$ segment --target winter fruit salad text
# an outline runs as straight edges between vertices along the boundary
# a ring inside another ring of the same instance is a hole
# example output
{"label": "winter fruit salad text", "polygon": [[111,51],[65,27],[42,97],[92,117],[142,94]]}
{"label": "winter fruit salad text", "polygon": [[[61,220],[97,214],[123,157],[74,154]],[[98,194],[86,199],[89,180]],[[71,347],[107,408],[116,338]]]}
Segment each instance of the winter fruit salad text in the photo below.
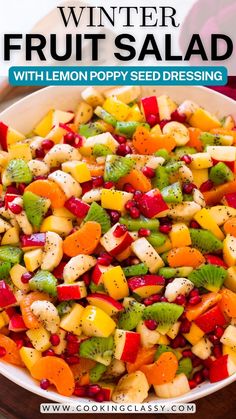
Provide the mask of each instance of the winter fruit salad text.
{"label": "winter fruit salad text", "polygon": [[82,99],[76,111],[50,110],[29,135],[25,136],[1,122],[0,135],[2,150],[0,154],[1,180],[0,223],[1,242],[0,251],[0,359],[26,369],[45,391],[53,385],[62,396],[88,397],[100,402],[135,403],[143,402],[153,390],[158,398],[180,397],[206,380],[214,383],[236,373],[236,130],[233,118],[229,115],[220,120],[197,104],[187,100],[178,105],[167,95],[142,97],[139,87],[120,87],[101,93],[91,86],[82,92]]}

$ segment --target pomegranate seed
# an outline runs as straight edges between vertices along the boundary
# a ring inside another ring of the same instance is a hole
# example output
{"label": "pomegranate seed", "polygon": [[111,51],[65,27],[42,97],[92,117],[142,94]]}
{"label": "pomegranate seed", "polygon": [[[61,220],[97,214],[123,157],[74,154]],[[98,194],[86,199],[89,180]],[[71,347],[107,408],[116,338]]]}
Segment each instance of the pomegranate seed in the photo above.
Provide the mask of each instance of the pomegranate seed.
{"label": "pomegranate seed", "polygon": [[187,194],[191,194],[192,193],[195,188],[196,190],[196,185],[193,184],[193,183],[187,182],[189,183],[184,183],[183,186],[183,192]]}
{"label": "pomegranate seed", "polygon": [[45,157],[45,153],[43,149],[44,148],[38,148],[37,150],[36,148],[35,154],[37,158],[44,158]]}
{"label": "pomegranate seed", "polygon": [[144,228],[140,228],[138,232],[139,237],[146,237],[150,236],[151,232],[149,229]]}
{"label": "pomegranate seed", "polygon": [[114,224],[118,222],[120,217],[120,213],[118,211],[112,210],[110,211],[109,212],[109,213],[112,224]]}
{"label": "pomegranate seed", "polygon": [[195,356],[194,358],[193,356],[192,363],[193,367],[195,368],[201,365],[202,365],[202,360],[199,358]]}
{"label": "pomegranate seed", "polygon": [[0,346],[0,356],[1,358],[5,356],[7,352],[5,348],[2,346]]}
{"label": "pomegranate seed", "polygon": [[26,187],[26,184],[25,183],[21,183],[19,184],[18,185],[18,189],[21,195],[22,194],[23,194]]}
{"label": "pomegranate seed", "polygon": [[134,207],[130,208],[130,211],[129,211],[131,218],[136,219],[140,217],[140,212],[138,208]]}
{"label": "pomegranate seed", "polygon": [[93,187],[95,188],[103,186],[104,182],[104,180],[102,176],[97,176],[99,177],[95,177],[92,179]]}
{"label": "pomegranate seed", "polygon": [[149,297],[150,298],[145,298],[143,301],[144,305],[147,306],[152,305],[153,304],[153,300]]}
{"label": "pomegranate seed", "polygon": [[18,349],[20,349],[24,346],[24,342],[23,339],[19,339],[15,341],[16,344]]}
{"label": "pomegranate seed", "polygon": [[106,189],[112,189],[110,188],[114,187],[114,183],[112,181],[108,181],[104,183],[103,187]]}
{"label": "pomegranate seed", "polygon": [[81,183],[82,193],[83,196],[86,192],[88,192],[93,189],[93,181],[91,180],[86,182]]}
{"label": "pomegranate seed", "polygon": [[193,380],[195,381],[197,385],[201,383],[202,383],[203,379],[202,373],[199,371],[197,372],[195,372],[193,376]]}
{"label": "pomegranate seed", "polygon": [[16,204],[12,203],[8,203],[8,207],[13,214],[19,214],[21,213],[23,209],[21,205]]}
{"label": "pomegranate seed", "polygon": [[64,143],[71,144],[73,144],[75,139],[75,134],[73,132],[69,132],[65,134],[64,137]]}
{"label": "pomegranate seed", "polygon": [[161,232],[165,234],[168,234],[172,229],[172,225],[170,224],[162,224],[164,225],[160,225],[159,230]]}
{"label": "pomegranate seed", "polygon": [[155,176],[155,170],[147,166],[146,166],[142,169],[142,173],[148,178],[154,178]]}
{"label": "pomegranate seed", "polygon": [[40,175],[38,176],[34,176],[34,180],[43,180],[47,179],[47,176],[45,175]]}
{"label": "pomegranate seed", "polygon": [[197,221],[193,220],[190,222],[190,228],[194,228],[197,229],[201,228]]}
{"label": "pomegranate seed", "polygon": [[83,137],[78,134],[77,135],[76,133],[75,138],[73,145],[75,148],[79,148],[82,147],[83,143]]}
{"label": "pomegranate seed", "polygon": [[160,299],[161,302],[168,302],[167,298],[165,296],[161,296]]}
{"label": "pomegranate seed", "polygon": [[47,379],[42,379],[40,382],[40,388],[44,390],[47,390],[49,388],[50,384],[49,380]]}
{"label": "pomegranate seed", "polygon": [[203,364],[207,369],[211,368],[213,362],[214,362],[212,358],[210,357],[206,358],[208,359],[203,360]]}
{"label": "pomegranate seed", "polygon": [[183,333],[189,333],[191,327],[191,323],[188,319],[184,319],[181,324],[180,328],[180,332]]}
{"label": "pomegranate seed", "polygon": [[145,326],[150,330],[154,330],[156,329],[158,324],[155,320],[151,319],[147,319],[149,320],[145,320]]}
{"label": "pomegranate seed", "polygon": [[1,200],[0,203],[0,208],[3,208],[5,205],[4,201]]}
{"label": "pomegranate seed", "polygon": [[170,122],[171,121],[167,119],[163,119],[160,123],[161,124],[159,124],[161,129],[163,129],[166,124]]}
{"label": "pomegranate seed", "polygon": [[183,336],[179,335],[177,335],[176,338],[173,339],[171,343],[171,347],[175,349],[179,347],[181,348],[182,347],[186,346],[187,341],[186,340]]}
{"label": "pomegranate seed", "polygon": [[19,190],[14,186],[10,185],[12,186],[8,186],[6,189],[6,194],[14,194],[18,195],[19,194]]}
{"label": "pomegranate seed", "polygon": [[135,191],[134,187],[129,183],[125,183],[123,187],[123,189],[125,192],[132,193],[132,195]]}
{"label": "pomegranate seed", "polygon": [[188,381],[189,383],[190,390],[191,389],[197,388],[195,387],[197,386],[196,382],[192,379]]}
{"label": "pomegranate seed", "polygon": [[221,338],[224,332],[224,331],[223,327],[216,325],[215,330],[215,335],[219,338]]}
{"label": "pomegranate seed", "polygon": [[159,117],[158,115],[150,114],[149,114],[146,119],[146,122],[152,127],[156,125],[156,123],[157,125],[159,121]]}
{"label": "pomegranate seed", "polygon": [[32,274],[29,272],[25,272],[27,273],[22,274],[21,279],[21,281],[23,284],[27,284],[30,280],[32,278]]}
{"label": "pomegranate seed", "polygon": [[72,355],[74,356],[70,356],[66,357],[66,362],[70,365],[74,365],[79,363],[80,361],[78,356]]}
{"label": "pomegranate seed", "polygon": [[72,333],[67,333],[67,334],[66,338],[67,342],[78,342],[78,340],[77,336]]}
{"label": "pomegranate seed", "polygon": [[182,352],[182,356],[185,358],[186,357],[192,358],[193,356],[193,354],[191,350],[189,349],[187,349]]}
{"label": "pomegranate seed", "polygon": [[219,339],[216,335],[212,334],[209,335],[209,340],[214,344],[215,344],[219,343]]}
{"label": "pomegranate seed", "polygon": [[186,303],[186,297],[183,295],[178,295],[175,300],[174,302],[179,305],[185,305]]}
{"label": "pomegranate seed", "polygon": [[195,296],[190,298],[188,302],[189,302],[190,305],[195,305],[201,302],[201,297],[198,295]]}
{"label": "pomegranate seed", "polygon": [[189,298],[196,297],[194,296],[199,296],[199,290],[197,288],[193,288],[190,292],[189,294]]}
{"label": "pomegranate seed", "polygon": [[171,113],[171,119],[172,121],[176,121],[182,123],[186,122],[186,116],[185,114],[181,114],[177,109]]}
{"label": "pomegranate seed", "polygon": [[44,151],[48,151],[49,150],[54,146],[54,142],[52,140],[46,139],[44,140],[43,141],[41,145]]}
{"label": "pomegranate seed", "polygon": [[117,135],[114,135],[115,140],[120,144],[122,144],[126,143],[127,139],[125,137]]}
{"label": "pomegranate seed", "polygon": [[53,349],[49,349],[43,352],[43,356],[55,356],[55,353]]}
{"label": "pomegranate seed", "polygon": [[84,386],[77,385],[76,384],[75,389],[73,394],[78,397],[82,397],[86,396],[86,387]]}
{"label": "pomegranate seed", "polygon": [[113,233],[113,235],[117,238],[119,238],[123,236],[127,231],[127,227],[125,225],[121,224],[122,225],[118,225],[115,229]]}
{"label": "pomegranate seed", "polygon": [[100,255],[97,260],[98,264],[100,264],[104,266],[109,266],[112,262],[113,258],[108,253],[104,253]]}
{"label": "pomegranate seed", "polygon": [[134,192],[134,197],[133,197],[136,202],[139,202],[143,195],[143,193],[141,191],[137,190]]}
{"label": "pomegranate seed", "polygon": [[76,342],[68,342],[67,345],[66,349],[68,356],[71,356],[77,354],[79,349],[79,343],[78,341]]}
{"label": "pomegranate seed", "polygon": [[132,150],[131,147],[124,143],[125,144],[120,144],[117,149],[116,152],[117,155],[125,157],[126,155],[131,154],[132,154]]}
{"label": "pomegranate seed", "polygon": [[161,297],[162,298],[159,294],[155,294],[150,297],[151,298],[153,302],[157,302],[161,301]]}
{"label": "pomegranate seed", "polygon": [[203,376],[205,379],[208,379],[209,375],[209,370],[206,368],[205,368],[201,371]]}
{"label": "pomegranate seed", "polygon": [[92,384],[88,386],[87,393],[88,397],[94,397],[96,395],[101,391],[101,387],[99,385],[95,384]]}
{"label": "pomegranate seed", "polygon": [[201,184],[200,188],[199,188],[201,192],[206,192],[212,189],[214,185],[214,184],[210,179],[206,181]]}
{"label": "pomegranate seed", "polygon": [[58,346],[60,342],[60,337],[56,334],[51,334],[50,339],[50,343],[51,341],[52,346]]}
{"label": "pomegranate seed", "polygon": [[125,209],[128,211],[133,207],[137,206],[136,205],[136,202],[133,200],[129,200],[125,205]]}
{"label": "pomegranate seed", "polygon": [[189,155],[184,155],[179,159],[182,161],[186,163],[186,164],[190,164],[192,161],[192,157]]}
{"label": "pomegranate seed", "polygon": [[94,399],[95,399],[96,402],[103,403],[101,402],[105,401],[105,395],[103,391],[102,390],[97,394],[96,394]]}
{"label": "pomegranate seed", "polygon": [[215,345],[213,348],[212,352],[213,354],[216,358],[220,358],[222,356],[222,352],[221,347],[220,345]]}

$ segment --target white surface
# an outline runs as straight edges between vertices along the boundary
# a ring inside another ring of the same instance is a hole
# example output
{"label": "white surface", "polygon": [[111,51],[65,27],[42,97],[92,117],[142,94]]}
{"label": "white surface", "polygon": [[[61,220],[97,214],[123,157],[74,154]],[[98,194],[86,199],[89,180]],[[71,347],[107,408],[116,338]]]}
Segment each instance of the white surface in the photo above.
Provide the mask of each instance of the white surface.
{"label": "white surface", "polygon": [[[29,132],[39,120],[51,107],[55,107],[66,110],[74,108],[80,99],[80,93],[83,87],[49,87],[33,94],[12,105],[9,109],[0,114],[0,119],[17,129],[25,133]],[[202,87],[146,87],[142,89],[142,95],[159,94],[166,93],[178,102],[188,99],[195,101],[208,110],[215,113],[219,116],[223,116],[229,114],[236,116],[236,102],[220,94]],[[69,398],[61,396],[53,391],[44,391],[39,387],[39,383],[32,379],[28,373],[23,369],[7,364],[2,361],[0,363],[0,373],[15,383],[32,392],[41,396],[57,402],[73,402],[87,403],[88,399]],[[164,402],[189,402],[198,399],[214,392],[222,388],[236,380],[236,373],[229,378],[214,384],[204,383],[199,386],[190,392],[176,399],[155,399],[154,395],[149,398],[151,403]]]}

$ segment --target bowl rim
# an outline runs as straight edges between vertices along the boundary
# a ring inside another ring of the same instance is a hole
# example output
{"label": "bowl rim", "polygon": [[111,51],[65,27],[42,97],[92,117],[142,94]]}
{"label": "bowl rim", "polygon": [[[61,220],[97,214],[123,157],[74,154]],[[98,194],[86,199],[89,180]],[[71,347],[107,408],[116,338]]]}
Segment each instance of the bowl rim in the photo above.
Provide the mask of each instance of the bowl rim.
{"label": "bowl rim", "polygon": [[[96,403],[92,400],[81,398],[69,397],[63,396],[52,390],[48,390],[46,391],[40,388],[37,381],[32,378],[27,372],[30,382],[25,382],[24,379],[13,373],[11,369],[19,371],[23,374],[27,373],[23,369],[7,363],[3,361],[0,361],[0,373],[12,382],[41,397],[59,403],[72,403],[83,404]],[[155,396],[151,396],[151,400],[143,403],[155,404],[172,403],[180,403],[191,402],[207,396],[236,381],[236,372],[233,375],[221,381],[214,383],[205,382],[201,384],[194,389],[180,397],[168,399],[156,399]],[[71,86],[48,86],[24,97],[18,100],[5,109],[0,114],[0,118],[4,120],[4,117],[20,105],[24,105],[31,101],[31,97],[36,98],[41,95],[43,96],[45,91],[50,93],[59,89],[65,90],[65,88],[73,88]],[[215,97],[228,103],[236,108],[236,102],[232,99],[218,92],[203,86],[178,86],[178,88],[180,89],[175,89],[177,86],[156,86],[156,88],[166,88],[177,91],[184,88],[188,91],[191,87],[196,91],[204,93],[208,92],[209,96]],[[116,87],[118,86],[103,86],[98,88],[102,90]],[[80,87],[80,91],[84,89],[85,86],[75,86],[74,89]],[[143,88],[152,88],[153,86],[140,86]],[[105,402],[110,404],[112,402]]]}

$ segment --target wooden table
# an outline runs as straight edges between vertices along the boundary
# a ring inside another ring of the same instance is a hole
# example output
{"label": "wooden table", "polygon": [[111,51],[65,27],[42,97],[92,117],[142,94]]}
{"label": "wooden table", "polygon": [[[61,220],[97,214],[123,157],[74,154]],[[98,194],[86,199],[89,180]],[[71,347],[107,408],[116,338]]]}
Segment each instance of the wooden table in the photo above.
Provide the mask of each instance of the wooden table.
{"label": "wooden table", "polygon": [[[49,401],[33,394],[14,384],[1,375],[0,378],[0,412],[3,418],[16,419],[43,419],[49,417],[55,419],[56,415],[52,415],[46,414],[42,416],[39,412],[39,403],[49,402]],[[197,412],[195,415],[184,415],[184,418],[204,419],[221,419],[225,418],[230,419],[236,417],[236,382],[226,388],[196,402]],[[155,414],[149,414],[143,415],[139,414],[135,414],[135,417],[144,418],[154,418]],[[73,418],[78,417],[78,415],[65,415],[61,414],[57,416],[61,419],[70,417]],[[173,419],[174,415],[163,414],[161,418],[168,419]],[[97,417],[91,414],[86,414],[86,419],[94,419]],[[105,414],[101,418],[106,419],[111,418],[111,415]],[[113,415],[114,419],[118,417],[117,415]],[[181,415],[176,417],[181,417]]]}

